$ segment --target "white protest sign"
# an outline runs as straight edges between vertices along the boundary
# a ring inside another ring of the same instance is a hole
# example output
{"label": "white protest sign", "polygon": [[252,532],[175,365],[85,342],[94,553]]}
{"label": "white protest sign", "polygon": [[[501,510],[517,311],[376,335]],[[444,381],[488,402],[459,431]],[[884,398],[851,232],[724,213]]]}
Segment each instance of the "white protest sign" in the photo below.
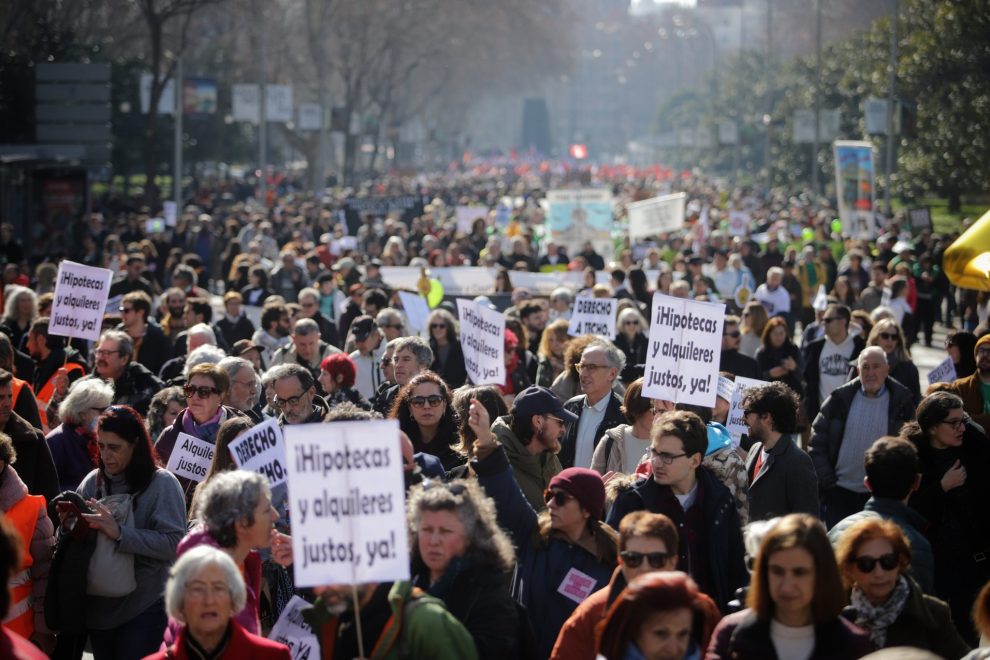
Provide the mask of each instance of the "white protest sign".
{"label": "white protest sign", "polygon": [[655,292],[652,303],[652,320],[644,379],[643,396],[648,398],[713,407],[715,403],[725,310],[725,304],[704,302],[672,297]]}
{"label": "white protest sign", "polygon": [[410,574],[407,526],[405,514],[403,463],[397,420],[372,420],[326,424],[288,425],[284,430],[289,472],[288,489],[293,531],[293,567],[296,587],[303,587],[408,580]]}
{"label": "white protest sign", "polygon": [[271,418],[253,427],[230,443],[229,448],[232,458],[240,469],[257,472],[267,477],[272,488],[285,482],[287,478],[285,447],[281,429],[275,418]]}
{"label": "white protest sign", "polygon": [[568,330],[568,334],[572,336],[580,336],[590,334],[603,336],[612,341],[616,335],[616,314],[617,298],[598,298],[583,296],[579,296],[575,300]]}
{"label": "white protest sign", "polygon": [[718,379],[717,390],[717,397],[721,398],[729,404],[732,400],[733,393],[735,389],[735,381],[720,375]]}
{"label": "white protest sign", "polygon": [[62,261],[59,266],[49,326],[49,334],[97,341],[100,335],[110,287],[113,276],[112,270],[88,266],[70,261]]}
{"label": "white protest sign", "polygon": [[631,203],[626,206],[629,222],[629,235],[634,240],[644,237],[675,231],[683,227],[687,194],[682,192],[657,197],[637,202]]}
{"label": "white protest sign", "polygon": [[177,211],[178,207],[175,201],[168,200],[163,202],[163,213],[165,225],[168,227],[174,227],[177,223]]}
{"label": "white protest sign", "polygon": [[473,385],[493,384],[500,385],[505,383],[506,377],[504,359],[505,318],[501,312],[495,311],[472,301],[457,298],[461,341],[467,373]]}
{"label": "white protest sign", "polygon": [[728,233],[732,236],[746,236],[751,222],[751,217],[749,213],[742,211],[730,211],[728,215]]}
{"label": "white protest sign", "polygon": [[731,401],[726,427],[732,436],[735,443],[738,446],[741,436],[748,433],[748,428],[745,422],[744,415],[742,408],[742,401],[745,394],[748,390],[767,384],[766,381],[759,380],[736,376],[735,387]]}
{"label": "white protest sign", "polygon": [[948,357],[928,374],[928,383],[933,384],[939,382],[951,382],[957,379],[956,369],[951,357]]}
{"label": "white protest sign", "polygon": [[816,311],[824,311],[828,305],[828,297],[823,283],[819,288],[815,298],[812,303],[812,308]]}
{"label": "white protest sign", "polygon": [[198,483],[204,480],[211,466],[215,449],[214,445],[190,435],[180,432],[170,455],[166,469],[174,475],[185,478]]}
{"label": "white protest sign", "polygon": [[260,120],[260,87],[256,84],[233,84],[231,87],[231,103],[232,109],[231,114],[234,121],[242,121],[249,122],[256,125]]}
{"label": "white protest sign", "polygon": [[277,621],[269,634],[270,639],[288,646],[293,660],[303,660],[311,657],[315,660],[319,657],[319,642],[308,623],[303,619],[302,610],[312,605],[298,595],[293,595],[282,611]]}
{"label": "white protest sign", "polygon": [[455,211],[456,215],[457,231],[466,234],[470,234],[474,223],[478,218],[483,219],[487,217],[488,213],[488,208],[483,206],[465,206],[461,205],[456,207]]}
{"label": "white protest sign", "polygon": [[427,321],[430,311],[427,301],[420,295],[404,291],[397,291],[406,315],[409,328],[418,333],[427,330]]}

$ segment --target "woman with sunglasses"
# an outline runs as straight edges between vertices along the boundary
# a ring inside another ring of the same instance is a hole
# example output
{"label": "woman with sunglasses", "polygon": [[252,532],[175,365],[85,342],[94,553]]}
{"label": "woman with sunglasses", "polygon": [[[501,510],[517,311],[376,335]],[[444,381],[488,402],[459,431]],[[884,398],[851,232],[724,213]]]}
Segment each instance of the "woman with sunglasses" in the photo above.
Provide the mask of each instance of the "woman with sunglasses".
{"label": "woman with sunglasses", "polygon": [[870,331],[866,342],[866,346],[878,346],[884,350],[890,370],[890,377],[898,381],[910,390],[912,395],[915,407],[921,401],[920,378],[918,370],[911,357],[902,328],[892,319],[884,319],[877,322]]}
{"label": "woman with sunglasses", "polygon": [[646,333],[648,331],[645,320],[638,310],[632,307],[626,307],[619,312],[617,320],[615,346],[626,355],[625,365],[620,375],[620,380],[627,385],[643,375],[647,355],[648,341]]}
{"label": "woman with sunglasses", "polygon": [[415,451],[430,454],[439,458],[445,470],[450,470],[462,464],[465,460],[454,450],[459,443],[457,422],[450,391],[445,382],[435,373],[427,371],[415,376],[398,392],[389,417],[399,420],[401,430],[409,436]]}
{"label": "woman with sunglasses", "polygon": [[836,560],[824,528],[818,518],[805,514],[791,514],[781,519],[766,533],[756,557],[746,603],[747,609],[725,616],[716,628],[706,655],[707,660],[730,658],[737,660],[765,660],[769,658],[823,660],[840,660],[860,658],[872,650],[868,635],[840,616],[846,601]]}
{"label": "woman with sunglasses", "polygon": [[508,536],[497,523],[494,503],[474,480],[458,479],[448,483],[428,480],[410,491],[407,506],[407,517],[411,542],[414,585],[443,601],[448,611],[460,621],[472,636],[481,659],[504,660],[518,656],[517,637],[519,614],[509,591],[509,577],[515,565],[515,552]]}
{"label": "woman with sunglasses", "polygon": [[930,522],[925,534],[931,543],[935,564],[935,595],[949,603],[954,621],[965,638],[972,642],[975,638],[969,617],[969,612],[979,587],[990,579],[990,522],[986,507],[990,499],[990,441],[981,428],[971,422],[964,410],[963,399],[949,392],[939,391],[924,398],[916,411],[916,420],[905,424],[899,435],[915,444],[923,471],[919,487],[911,496],[909,504]]}
{"label": "woman with sunglasses", "polygon": [[467,381],[467,376],[463,352],[458,337],[455,319],[449,311],[442,309],[432,310],[426,321],[430,332],[429,342],[435,358],[430,368],[441,377],[452,390],[462,386]]}
{"label": "woman with sunglasses", "polygon": [[[112,406],[100,416],[97,426],[99,458],[98,467],[87,475],[76,491],[94,512],[81,514],[90,528],[116,542],[117,552],[133,554],[136,589],[129,594],[118,597],[90,597],[82,600],[82,594],[72,594],[79,606],[85,603],[85,624],[95,659],[140,658],[158,650],[167,623],[162,593],[177,546],[186,531],[186,505],[176,478],[163,468],[140,415],[129,406]],[[100,500],[105,496],[131,494],[132,516],[121,524]],[[63,528],[70,529],[72,514],[59,506],[59,515]],[[115,576],[102,576],[107,580],[113,580]]]}
{"label": "woman with sunglasses", "polygon": [[[243,415],[237,409],[221,405],[222,400],[229,387],[229,378],[225,372],[214,364],[201,364],[191,368],[183,393],[186,399],[187,407],[179,414],[171,425],[163,430],[155,445],[156,449],[164,464],[167,464],[181,432],[213,445],[219,428],[226,420]],[[186,498],[188,508],[191,504],[196,482],[180,475],[178,478]]]}
{"label": "woman with sunglasses", "polygon": [[871,517],[854,524],[843,532],[836,547],[836,554],[846,587],[850,589],[850,605],[844,609],[843,616],[870,634],[871,641],[878,648],[909,646],[928,650],[943,658],[960,658],[971,650],[954,627],[947,603],[925,593],[908,574],[911,554],[908,540],[897,523],[877,517]]}

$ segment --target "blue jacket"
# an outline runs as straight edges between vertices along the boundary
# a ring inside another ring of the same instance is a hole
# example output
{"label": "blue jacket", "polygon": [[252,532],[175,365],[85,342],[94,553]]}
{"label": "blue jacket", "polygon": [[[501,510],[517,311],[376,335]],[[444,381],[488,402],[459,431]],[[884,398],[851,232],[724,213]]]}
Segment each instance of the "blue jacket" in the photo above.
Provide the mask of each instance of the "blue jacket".
{"label": "blue jacket", "polygon": [[75,491],[84,478],[96,467],[88,448],[91,441],[95,444],[95,440],[81,433],[79,427],[72,427],[64,422],[50,432],[46,437],[59,479],[59,492]]}
{"label": "blue jacket", "polygon": [[594,537],[599,551],[597,556],[581,545],[572,544],[564,538],[552,534],[546,539],[539,533],[538,516],[518,486],[503,448],[499,448],[482,460],[473,460],[471,464],[487,494],[496,502],[498,524],[512,535],[517,551],[517,567],[513,582],[513,597],[526,608],[533,625],[541,658],[549,657],[561,628],[582,599],[575,600],[559,591],[573,569],[594,580],[594,584],[586,586],[582,591],[586,596],[607,586],[617,563],[617,537],[614,531],[603,523],[597,523]]}

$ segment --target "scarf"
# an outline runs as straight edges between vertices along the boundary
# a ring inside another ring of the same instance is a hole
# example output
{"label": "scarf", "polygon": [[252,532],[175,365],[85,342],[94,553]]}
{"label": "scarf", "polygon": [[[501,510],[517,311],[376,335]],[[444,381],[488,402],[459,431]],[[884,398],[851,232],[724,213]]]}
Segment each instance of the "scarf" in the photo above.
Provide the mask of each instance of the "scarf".
{"label": "scarf", "polygon": [[872,642],[879,648],[884,648],[886,639],[887,629],[899,616],[903,610],[910,592],[910,588],[906,578],[902,575],[897,578],[897,583],[886,602],[878,606],[874,606],[866,597],[861,588],[857,586],[853,587],[850,597],[850,604],[856,611],[856,619],[854,623],[858,626],[869,632]]}
{"label": "scarf", "polygon": [[183,417],[183,431],[195,437],[211,444],[215,444],[215,438],[220,425],[226,420],[226,412],[221,405],[217,412],[213,417],[202,424],[197,423],[188,409]]}
{"label": "scarf", "polygon": [[199,644],[187,630],[186,634],[186,651],[189,658],[197,660],[215,660],[221,658],[227,647],[231,637],[232,628],[229,624],[218,646],[213,651],[208,651],[200,644]]}

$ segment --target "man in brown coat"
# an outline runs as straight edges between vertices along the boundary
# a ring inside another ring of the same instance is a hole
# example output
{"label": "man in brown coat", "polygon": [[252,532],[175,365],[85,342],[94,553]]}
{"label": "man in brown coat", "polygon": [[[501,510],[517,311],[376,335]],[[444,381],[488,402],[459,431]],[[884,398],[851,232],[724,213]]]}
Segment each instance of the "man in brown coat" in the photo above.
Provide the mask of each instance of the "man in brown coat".
{"label": "man in brown coat", "polygon": [[964,401],[964,410],[979,424],[985,429],[990,429],[990,333],[977,340],[974,350],[974,354],[977,364],[977,370],[970,376],[953,381],[952,387]]}

